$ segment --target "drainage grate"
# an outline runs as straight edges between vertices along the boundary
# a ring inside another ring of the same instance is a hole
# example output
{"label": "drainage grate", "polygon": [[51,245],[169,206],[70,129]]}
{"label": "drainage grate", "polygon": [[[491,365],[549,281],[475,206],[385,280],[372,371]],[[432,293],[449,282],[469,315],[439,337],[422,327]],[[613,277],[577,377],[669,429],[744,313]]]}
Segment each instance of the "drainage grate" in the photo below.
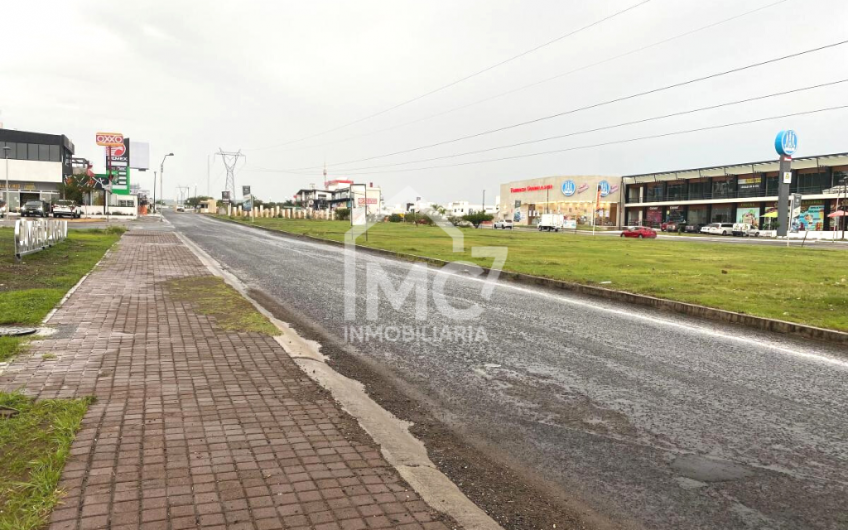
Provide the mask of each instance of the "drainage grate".
{"label": "drainage grate", "polygon": [[20,336],[34,334],[37,330],[36,328],[18,327],[0,327],[0,336]]}

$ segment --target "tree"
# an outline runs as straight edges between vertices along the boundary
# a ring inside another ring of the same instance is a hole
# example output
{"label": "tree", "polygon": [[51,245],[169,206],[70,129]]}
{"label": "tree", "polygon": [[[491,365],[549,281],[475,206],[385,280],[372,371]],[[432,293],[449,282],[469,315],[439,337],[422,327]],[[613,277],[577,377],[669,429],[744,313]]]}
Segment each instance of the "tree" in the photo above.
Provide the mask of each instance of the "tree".
{"label": "tree", "polygon": [[400,214],[394,213],[388,217],[388,221],[394,223],[399,223],[403,221],[403,217]]}
{"label": "tree", "polygon": [[201,201],[205,201],[213,198],[212,197],[204,196],[199,196],[195,197],[191,197],[185,200],[185,206],[192,208],[197,207]]}
{"label": "tree", "polygon": [[349,220],[350,218],[350,209],[346,208],[337,208],[335,211],[335,219],[340,221]]}
{"label": "tree", "polygon": [[73,201],[77,204],[83,204],[85,198],[94,188],[90,178],[86,175],[72,175],[65,178],[63,183],[59,184],[58,189],[60,194],[64,199]]}
{"label": "tree", "polygon": [[493,215],[481,212],[477,213],[473,213],[463,216],[462,219],[471,223],[475,228],[479,228],[479,227],[483,222],[487,222],[493,220]]}

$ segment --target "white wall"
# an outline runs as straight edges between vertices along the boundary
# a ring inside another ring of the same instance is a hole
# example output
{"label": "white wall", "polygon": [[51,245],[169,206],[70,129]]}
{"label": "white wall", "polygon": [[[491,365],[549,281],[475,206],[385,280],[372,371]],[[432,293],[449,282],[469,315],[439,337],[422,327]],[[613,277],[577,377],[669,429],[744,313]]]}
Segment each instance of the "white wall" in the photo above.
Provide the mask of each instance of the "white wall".
{"label": "white wall", "polygon": [[13,182],[29,182],[58,183],[62,183],[62,164],[58,162],[17,160],[9,159],[11,160],[0,160],[0,178],[5,184],[6,176],[6,164],[8,161],[9,175],[9,180]]}

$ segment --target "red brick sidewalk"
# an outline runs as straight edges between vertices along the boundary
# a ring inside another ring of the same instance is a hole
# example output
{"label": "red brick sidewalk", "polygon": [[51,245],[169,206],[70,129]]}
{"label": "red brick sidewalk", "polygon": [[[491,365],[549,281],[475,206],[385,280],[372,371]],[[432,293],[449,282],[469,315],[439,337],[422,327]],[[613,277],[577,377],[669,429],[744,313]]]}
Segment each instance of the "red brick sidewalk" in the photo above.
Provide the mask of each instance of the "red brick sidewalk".
{"label": "red brick sidewalk", "polygon": [[195,313],[190,303],[171,301],[160,282],[173,278],[210,274],[173,233],[128,231],[117,248],[62,306],[49,322],[59,333],[32,345],[32,355],[18,359],[0,377],[0,390],[20,389],[42,398],[97,396],[74,444],[60,484],[67,498],[53,513],[51,530],[228,528],[233,529],[364,529],[369,528],[436,529],[456,528],[457,524],[428,507],[383,459],[377,446],[322,388],[305,376],[274,339],[261,334],[224,332],[209,318]]}

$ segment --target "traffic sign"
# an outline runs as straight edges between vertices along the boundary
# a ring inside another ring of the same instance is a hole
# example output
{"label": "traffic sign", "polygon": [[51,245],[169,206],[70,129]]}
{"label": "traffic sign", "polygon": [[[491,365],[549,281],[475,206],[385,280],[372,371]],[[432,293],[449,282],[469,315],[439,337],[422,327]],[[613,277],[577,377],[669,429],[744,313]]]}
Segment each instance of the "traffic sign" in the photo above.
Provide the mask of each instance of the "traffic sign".
{"label": "traffic sign", "polygon": [[96,141],[97,145],[101,146],[112,147],[123,147],[124,143],[124,138],[122,133],[118,133],[98,132],[96,135]]}

